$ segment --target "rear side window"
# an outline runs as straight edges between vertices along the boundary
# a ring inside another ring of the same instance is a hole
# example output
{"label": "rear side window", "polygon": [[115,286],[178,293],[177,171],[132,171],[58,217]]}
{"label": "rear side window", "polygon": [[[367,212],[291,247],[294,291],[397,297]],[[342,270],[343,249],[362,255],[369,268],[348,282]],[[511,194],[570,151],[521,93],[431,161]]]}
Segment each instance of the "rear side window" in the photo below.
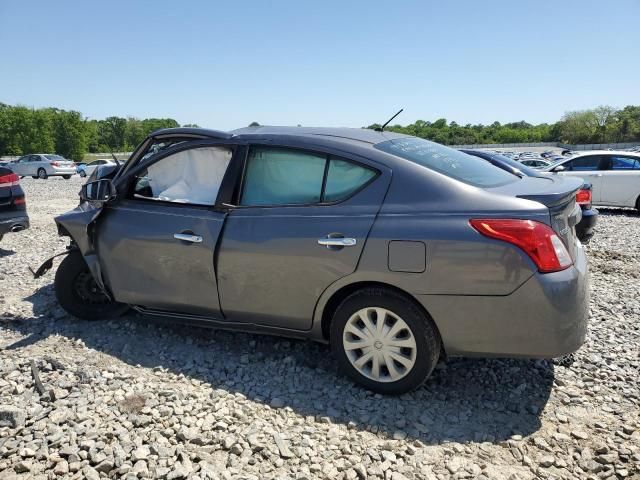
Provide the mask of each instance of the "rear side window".
{"label": "rear side window", "polygon": [[242,206],[309,205],[323,203],[331,203],[344,200],[368,184],[376,175],[376,171],[361,165],[326,155],[297,150],[266,147],[256,147],[251,149],[247,162],[240,201]]}
{"label": "rear side window", "polygon": [[415,137],[409,137],[383,142],[378,144],[374,147],[385,152],[405,159],[470,185],[481,187],[495,187],[517,181],[520,178],[479,158],[439,144]]}
{"label": "rear side window", "polygon": [[611,169],[616,170],[635,170],[640,169],[640,160],[631,157],[617,156],[611,156]]}
{"label": "rear side window", "polygon": [[247,164],[241,201],[241,205],[263,205],[308,204],[320,202],[326,160],[325,156],[316,155],[292,150],[253,148],[250,153]]}

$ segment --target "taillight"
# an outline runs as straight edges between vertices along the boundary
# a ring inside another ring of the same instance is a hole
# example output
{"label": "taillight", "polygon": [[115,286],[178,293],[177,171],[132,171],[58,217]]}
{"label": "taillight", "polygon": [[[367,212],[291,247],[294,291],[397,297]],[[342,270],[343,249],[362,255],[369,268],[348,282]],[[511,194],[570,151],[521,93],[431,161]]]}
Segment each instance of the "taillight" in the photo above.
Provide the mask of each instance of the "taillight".
{"label": "taillight", "polygon": [[592,202],[592,191],[589,189],[582,189],[577,192],[576,197],[576,203],[580,205],[590,205]]}
{"label": "taillight", "polygon": [[560,271],[569,267],[573,262],[563,242],[548,225],[536,221],[517,219],[473,219],[469,221],[471,226],[484,236],[513,244],[523,250],[534,262],[540,272],[545,273]]}
{"label": "taillight", "polygon": [[13,203],[15,204],[13,205],[22,205],[26,204],[26,200],[25,197],[17,197],[19,198],[15,198]]}
{"label": "taillight", "polygon": [[6,175],[0,176],[0,187],[6,187],[17,186],[19,183],[19,177],[16,173],[11,173]]}
{"label": "taillight", "polygon": [[59,167],[59,165],[60,167],[59,162],[53,161],[49,163],[51,164],[50,165],[54,167]]}

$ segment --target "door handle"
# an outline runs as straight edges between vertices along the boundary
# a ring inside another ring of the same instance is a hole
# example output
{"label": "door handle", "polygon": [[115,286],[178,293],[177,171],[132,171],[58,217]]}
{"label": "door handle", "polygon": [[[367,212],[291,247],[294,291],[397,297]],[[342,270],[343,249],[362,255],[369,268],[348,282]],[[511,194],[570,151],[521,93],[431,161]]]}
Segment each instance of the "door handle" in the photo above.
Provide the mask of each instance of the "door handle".
{"label": "door handle", "polygon": [[179,233],[174,233],[173,237],[178,240],[193,243],[202,243],[203,239],[202,236],[195,235],[191,234]]}
{"label": "door handle", "polygon": [[595,174],[596,177],[601,177],[604,175],[602,174]]}
{"label": "door handle", "polygon": [[318,239],[318,244],[329,247],[346,247],[355,246],[357,242],[355,238],[333,237],[326,237],[324,238]]}

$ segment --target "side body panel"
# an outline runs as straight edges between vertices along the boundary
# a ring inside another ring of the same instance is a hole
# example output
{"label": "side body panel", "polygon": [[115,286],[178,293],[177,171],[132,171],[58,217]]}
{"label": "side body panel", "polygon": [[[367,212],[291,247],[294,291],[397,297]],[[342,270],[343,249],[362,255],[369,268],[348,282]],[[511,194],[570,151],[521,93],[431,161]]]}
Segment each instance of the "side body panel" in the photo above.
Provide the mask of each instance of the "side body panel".
{"label": "side body panel", "polygon": [[601,172],[601,176],[600,197],[593,203],[605,205],[611,205],[629,207],[635,207],[636,201],[640,195],[640,170],[606,170]]}

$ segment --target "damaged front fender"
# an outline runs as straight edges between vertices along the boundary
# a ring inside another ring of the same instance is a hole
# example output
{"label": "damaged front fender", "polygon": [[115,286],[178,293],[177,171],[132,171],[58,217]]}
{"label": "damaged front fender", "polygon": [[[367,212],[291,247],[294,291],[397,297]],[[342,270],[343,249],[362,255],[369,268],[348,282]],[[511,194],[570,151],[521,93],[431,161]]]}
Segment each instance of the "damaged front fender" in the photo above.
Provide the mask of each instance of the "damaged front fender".
{"label": "damaged front fender", "polygon": [[95,206],[88,202],[83,202],[72,210],[54,218],[57,225],[59,235],[70,237],[72,244],[65,252],[54,255],[45,261],[36,271],[31,270],[35,278],[39,278],[52,268],[54,258],[71,253],[73,251],[79,251],[82,255],[98,287],[110,298],[111,297],[104,284],[97,254],[95,250],[94,234],[95,222],[102,211],[102,206]]}

